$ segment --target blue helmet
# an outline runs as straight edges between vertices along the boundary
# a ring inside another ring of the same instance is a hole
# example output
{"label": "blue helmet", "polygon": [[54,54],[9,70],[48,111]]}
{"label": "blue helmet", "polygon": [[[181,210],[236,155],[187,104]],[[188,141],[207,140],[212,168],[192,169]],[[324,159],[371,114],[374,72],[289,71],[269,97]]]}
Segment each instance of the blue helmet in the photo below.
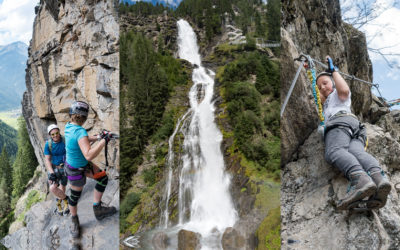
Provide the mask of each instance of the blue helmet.
{"label": "blue helmet", "polygon": [[71,106],[69,112],[70,115],[74,114],[78,114],[87,117],[88,115],[89,110],[89,106],[86,102],[80,101],[75,101]]}

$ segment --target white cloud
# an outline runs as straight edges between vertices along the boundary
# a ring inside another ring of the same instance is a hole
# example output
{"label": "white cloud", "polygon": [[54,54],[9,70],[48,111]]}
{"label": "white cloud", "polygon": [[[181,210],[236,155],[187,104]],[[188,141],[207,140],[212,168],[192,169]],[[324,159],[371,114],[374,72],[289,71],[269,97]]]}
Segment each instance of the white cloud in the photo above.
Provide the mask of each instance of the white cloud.
{"label": "white cloud", "polygon": [[32,36],[33,21],[35,16],[34,9],[39,0],[5,0],[0,3],[0,45],[5,45],[17,41],[21,41],[28,44]]}
{"label": "white cloud", "polygon": [[[387,10],[375,20],[374,20],[369,24],[363,27],[362,31],[363,30],[366,34],[368,42],[368,46],[371,48],[383,48],[380,50],[384,53],[400,54],[400,24],[399,26],[400,18],[400,9],[396,8],[392,8]],[[395,61],[400,66],[400,56],[388,56],[387,58],[391,61]],[[376,60],[384,60],[381,56],[375,53],[370,53],[371,59]]]}

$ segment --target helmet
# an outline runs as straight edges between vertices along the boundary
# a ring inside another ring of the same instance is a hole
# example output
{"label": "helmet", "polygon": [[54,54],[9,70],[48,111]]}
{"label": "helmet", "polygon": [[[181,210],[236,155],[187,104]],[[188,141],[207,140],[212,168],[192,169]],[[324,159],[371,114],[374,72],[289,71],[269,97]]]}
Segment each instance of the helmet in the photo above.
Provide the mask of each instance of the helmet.
{"label": "helmet", "polygon": [[54,129],[59,129],[59,128],[56,124],[53,124],[49,125],[47,129],[47,133],[50,134],[50,132]]}
{"label": "helmet", "polygon": [[87,117],[88,115],[89,110],[89,106],[86,102],[80,101],[75,101],[71,106],[69,112],[70,115],[74,114],[78,114]]}
{"label": "helmet", "polygon": [[327,76],[332,77],[332,74],[328,72],[322,71],[324,72],[319,73],[316,78],[316,82],[317,81],[319,77],[323,76]]}
{"label": "helmet", "polygon": [[318,81],[319,77],[324,76],[329,76],[332,82],[332,87],[334,90],[336,86],[335,85],[335,81],[333,80],[332,73],[324,71],[320,73],[319,73],[316,78],[316,82]]}

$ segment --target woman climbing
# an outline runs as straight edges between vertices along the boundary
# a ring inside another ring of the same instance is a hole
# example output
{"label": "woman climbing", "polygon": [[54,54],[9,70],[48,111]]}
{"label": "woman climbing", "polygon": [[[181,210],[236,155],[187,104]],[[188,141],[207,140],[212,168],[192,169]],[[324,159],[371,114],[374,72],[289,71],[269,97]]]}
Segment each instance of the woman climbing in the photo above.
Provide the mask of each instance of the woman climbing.
{"label": "woman climbing", "polygon": [[344,199],[339,202],[337,208],[341,210],[345,210],[353,207],[356,202],[371,196],[370,203],[367,203],[368,208],[382,208],[386,203],[387,197],[391,189],[390,183],[379,165],[378,161],[364,150],[366,142],[366,130],[363,124],[360,123],[356,116],[352,114],[350,109],[351,103],[351,95],[349,87],[338,71],[331,58],[327,56],[328,67],[327,72],[323,72],[318,75],[316,80],[323,106],[323,112],[326,120],[325,125],[325,158],[328,163],[335,166],[343,173],[350,182],[348,191]]}
{"label": "woman climbing", "polygon": [[[71,187],[71,194],[68,201],[70,207],[71,219],[70,232],[73,238],[78,238],[80,233],[79,222],[77,214],[77,204],[82,192],[84,186],[86,182],[86,176],[97,181],[94,192],[94,200],[93,209],[96,219],[100,220],[115,213],[116,207],[106,207],[101,204],[101,198],[108,182],[108,178],[106,172],[91,162],[101,151],[106,144],[110,139],[110,134],[105,132],[98,136],[88,136],[87,132],[82,126],[85,122],[88,116],[89,109],[89,105],[82,101],[76,101],[71,105],[69,113],[71,120],[65,127],[66,155],[66,171]],[[101,140],[95,146],[91,147],[90,142]]]}
{"label": "woman climbing", "polygon": [[[67,197],[65,193],[67,184],[67,178],[64,173],[64,160],[66,152],[64,140],[60,133],[59,127],[55,124],[48,125],[47,132],[51,138],[47,140],[44,149],[45,161],[45,165],[47,169],[48,173],[48,181],[50,186],[50,190],[57,198],[56,208],[55,212],[60,215],[69,215],[69,210],[67,201]],[[61,207],[63,203],[64,208]]]}

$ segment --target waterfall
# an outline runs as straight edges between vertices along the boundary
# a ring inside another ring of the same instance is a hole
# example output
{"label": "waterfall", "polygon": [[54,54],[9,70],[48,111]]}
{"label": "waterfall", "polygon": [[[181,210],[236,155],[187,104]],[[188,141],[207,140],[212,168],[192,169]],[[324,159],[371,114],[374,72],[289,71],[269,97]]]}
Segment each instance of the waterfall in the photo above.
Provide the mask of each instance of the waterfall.
{"label": "waterfall", "polygon": [[[173,150],[174,137],[178,131],[182,133],[184,137],[181,159],[175,161],[173,152],[168,153],[168,174],[164,201],[165,205],[161,220],[161,227],[168,228],[168,204],[171,192],[171,185],[173,176],[172,172],[177,171],[179,185],[178,202],[178,227],[199,233],[205,238],[210,237],[217,229],[221,235],[227,227],[232,227],[237,219],[237,213],[234,207],[229,190],[230,184],[230,177],[225,171],[224,159],[221,150],[222,135],[215,122],[214,112],[215,108],[212,99],[214,91],[214,72],[202,66],[196,36],[189,23],[181,19],[178,23],[178,39],[179,57],[186,60],[195,65],[192,76],[193,85],[189,91],[190,108],[186,114],[179,120],[173,134],[169,140],[169,151]],[[176,162],[180,163],[173,171],[173,166]],[[207,244],[203,242],[203,249],[208,249]]]}

